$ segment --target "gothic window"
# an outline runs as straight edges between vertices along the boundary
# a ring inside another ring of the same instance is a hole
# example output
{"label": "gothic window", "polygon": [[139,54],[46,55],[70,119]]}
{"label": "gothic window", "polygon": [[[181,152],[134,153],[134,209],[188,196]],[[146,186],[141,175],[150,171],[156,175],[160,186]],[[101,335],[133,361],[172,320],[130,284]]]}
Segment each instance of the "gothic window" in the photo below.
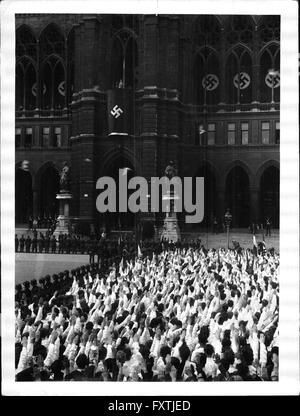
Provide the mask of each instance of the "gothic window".
{"label": "gothic window", "polygon": [[16,54],[17,58],[24,57],[22,56],[27,56],[33,59],[34,60],[36,60],[37,56],[37,43],[35,38],[30,29],[25,26],[23,26],[17,30],[16,37]]}
{"label": "gothic window", "polygon": [[54,54],[64,58],[65,52],[65,47],[64,38],[55,24],[50,24],[43,32],[40,37],[40,54],[44,57]]}
{"label": "gothic window", "polygon": [[262,20],[262,22],[260,26],[260,39],[262,43],[267,43],[275,40],[279,42],[280,40],[280,16],[265,16]]}
{"label": "gothic window", "polygon": [[227,103],[233,104],[237,104],[250,103],[252,99],[252,60],[250,54],[245,49],[241,47],[237,47],[232,51],[227,60],[226,67],[226,77]]}
{"label": "gothic window", "polygon": [[36,85],[36,70],[34,65],[32,61],[28,58],[24,57],[17,63],[16,72],[16,86],[15,90],[16,94],[16,110],[33,110],[36,106],[36,96],[37,92]]}
{"label": "gothic window", "polygon": [[197,54],[194,63],[194,72],[193,76],[194,80],[194,85],[195,99],[197,104],[202,105],[214,105],[218,104],[219,100],[220,84],[220,78],[219,63],[218,59],[216,55],[213,51],[208,48],[204,48]]}
{"label": "gothic window", "polygon": [[62,63],[60,59],[54,56],[52,56],[44,62],[42,69],[42,79],[41,83],[42,87],[42,109],[54,109],[63,108],[64,104],[64,97],[65,91],[64,87],[65,79],[65,71]]}
{"label": "gothic window", "polygon": [[260,60],[260,101],[264,103],[271,102],[280,102],[280,52],[279,48],[275,45],[271,45],[262,53]]}
{"label": "gothic window", "polygon": [[197,18],[195,26],[195,44],[198,46],[202,46],[207,45],[215,47],[213,48],[218,48],[220,43],[220,35],[221,31],[220,26],[217,20],[214,16],[206,15],[208,16],[202,16]]}
{"label": "gothic window", "polygon": [[112,32],[114,33],[119,31],[124,28],[127,28],[131,30],[138,35],[139,31],[139,18],[141,17],[134,15],[113,15],[111,19],[111,24]]}
{"label": "gothic window", "polygon": [[112,87],[125,88],[134,88],[137,82],[138,58],[138,54],[137,45],[136,41],[130,32],[126,30],[122,30],[121,32],[118,32],[113,41],[112,50]]}
{"label": "gothic window", "polygon": [[226,38],[228,45],[234,45],[238,43],[242,43],[246,45],[251,45],[252,41],[253,26],[249,16],[237,15],[239,16],[233,16],[229,18],[228,26],[227,29]]}

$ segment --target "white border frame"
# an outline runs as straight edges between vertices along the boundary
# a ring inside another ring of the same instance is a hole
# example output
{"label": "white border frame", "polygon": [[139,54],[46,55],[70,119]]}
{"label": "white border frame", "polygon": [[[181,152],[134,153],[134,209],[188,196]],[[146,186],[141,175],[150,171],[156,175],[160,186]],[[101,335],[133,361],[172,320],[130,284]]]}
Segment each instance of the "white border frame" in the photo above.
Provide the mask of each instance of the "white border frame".
{"label": "white border frame", "polygon": [[[299,391],[299,184],[298,77],[298,5],[296,1],[285,0],[277,1],[226,1],[166,0],[88,1],[20,1],[4,0],[1,4],[1,153],[1,230],[2,256],[1,260],[2,284],[2,391],[3,395],[56,395],[113,396],[117,395],[154,396],[168,395],[172,396],[229,395],[298,395]],[[14,298],[15,276],[14,237],[14,175],[15,159],[14,136],[15,112],[14,108],[15,60],[14,44],[15,38],[15,13],[58,13],[89,13],[168,14],[172,13],[181,14],[281,14],[281,100],[280,192],[280,303],[279,382],[226,383],[222,382],[206,383],[162,383],[142,382],[138,383],[98,382],[55,383],[51,382],[15,382],[14,359]]]}

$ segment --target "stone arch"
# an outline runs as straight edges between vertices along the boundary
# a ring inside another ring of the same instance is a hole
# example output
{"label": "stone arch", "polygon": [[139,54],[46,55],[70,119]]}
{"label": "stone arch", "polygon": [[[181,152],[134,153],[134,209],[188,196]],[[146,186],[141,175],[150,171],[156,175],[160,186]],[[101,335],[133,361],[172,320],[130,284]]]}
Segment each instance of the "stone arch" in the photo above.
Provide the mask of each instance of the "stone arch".
{"label": "stone arch", "polygon": [[225,169],[223,177],[225,178],[227,177],[229,172],[236,166],[238,166],[244,169],[247,174],[249,178],[249,183],[251,187],[252,185],[254,174],[252,170],[249,165],[245,162],[238,159],[237,159],[228,164]]}
{"label": "stone arch", "polygon": [[129,161],[132,165],[133,166],[136,173],[138,176],[142,172],[142,168],[140,163],[135,154],[129,148],[120,146],[116,148],[114,148],[109,150],[104,154],[102,159],[103,161],[99,174],[100,176],[104,176],[106,171],[114,159],[118,158],[119,155],[123,154],[125,159],[129,160]]}
{"label": "stone arch", "polygon": [[[119,212],[119,169],[128,168],[126,175],[127,175],[127,183],[132,177],[137,176],[136,166],[134,157],[128,149],[120,151],[114,149],[104,155],[105,159],[100,172],[100,176],[107,176],[112,177],[115,181],[117,194],[116,195],[116,212],[108,212],[102,213],[96,212],[96,227],[100,229],[104,227],[109,231],[132,230],[136,227],[136,220],[137,216],[129,211],[125,212]],[[127,191],[128,196],[134,191]]]}
{"label": "stone arch", "polygon": [[254,176],[255,180],[255,186],[259,186],[261,178],[262,175],[265,170],[270,167],[274,167],[280,170],[280,162],[274,159],[271,159],[267,161],[260,165],[256,172]]}
{"label": "stone arch", "polygon": [[40,218],[52,218],[58,214],[58,202],[56,199],[56,195],[59,191],[59,170],[53,162],[49,161],[42,165],[39,169],[36,174],[37,201],[36,212]]}
{"label": "stone arch", "polygon": [[53,28],[54,30],[58,32],[61,37],[62,35],[62,38],[65,38],[65,34],[60,26],[58,25],[54,22],[48,22],[40,31],[38,37],[40,41],[41,39],[41,38],[48,30]]}
{"label": "stone arch", "polygon": [[225,184],[225,200],[226,208],[229,208],[232,214],[232,223],[233,227],[248,227],[250,219],[250,173],[248,169],[245,169],[244,164],[240,163],[234,163],[230,169],[227,169]]}
{"label": "stone arch", "polygon": [[265,222],[267,217],[271,219],[272,226],[278,228],[279,226],[280,202],[280,173],[279,162],[274,160],[269,160],[260,166],[256,174],[256,183],[259,190],[259,204],[261,221]]}

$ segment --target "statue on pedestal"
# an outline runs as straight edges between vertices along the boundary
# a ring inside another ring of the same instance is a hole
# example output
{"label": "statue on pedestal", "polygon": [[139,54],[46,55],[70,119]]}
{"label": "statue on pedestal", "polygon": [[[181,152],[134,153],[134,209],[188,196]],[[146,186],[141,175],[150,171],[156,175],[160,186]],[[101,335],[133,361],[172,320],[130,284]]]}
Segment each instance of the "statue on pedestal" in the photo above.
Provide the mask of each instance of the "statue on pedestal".
{"label": "statue on pedestal", "polygon": [[68,162],[63,162],[63,167],[60,173],[60,191],[69,191],[70,181],[70,169],[67,163]]}
{"label": "statue on pedestal", "polygon": [[[165,176],[170,180],[174,177],[178,176],[177,175],[177,170],[173,161],[170,161],[168,166],[166,167],[165,172]],[[168,206],[167,214],[167,218],[168,217],[173,214],[174,208],[174,191],[170,191],[169,195],[170,199],[170,206]]]}
{"label": "statue on pedestal", "polygon": [[170,179],[176,176],[177,176],[177,170],[173,161],[170,161],[168,166],[166,167],[165,171],[165,175]]}

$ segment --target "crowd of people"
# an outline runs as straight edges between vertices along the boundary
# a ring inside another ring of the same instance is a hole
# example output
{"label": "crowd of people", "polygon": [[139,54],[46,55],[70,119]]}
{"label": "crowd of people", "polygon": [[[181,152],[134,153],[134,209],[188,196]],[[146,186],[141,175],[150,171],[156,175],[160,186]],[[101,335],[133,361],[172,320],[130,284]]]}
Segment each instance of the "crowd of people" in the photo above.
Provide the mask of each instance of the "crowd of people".
{"label": "crowd of people", "polygon": [[17,381],[56,381],[60,380],[99,381],[272,381],[278,380],[279,255],[273,250],[254,253],[249,249],[206,249],[196,240],[193,245],[181,246],[162,244],[151,252],[152,246],[143,249],[143,253],[118,253],[113,256],[103,252],[97,262],[72,270],[17,285],[15,297],[15,364]]}

